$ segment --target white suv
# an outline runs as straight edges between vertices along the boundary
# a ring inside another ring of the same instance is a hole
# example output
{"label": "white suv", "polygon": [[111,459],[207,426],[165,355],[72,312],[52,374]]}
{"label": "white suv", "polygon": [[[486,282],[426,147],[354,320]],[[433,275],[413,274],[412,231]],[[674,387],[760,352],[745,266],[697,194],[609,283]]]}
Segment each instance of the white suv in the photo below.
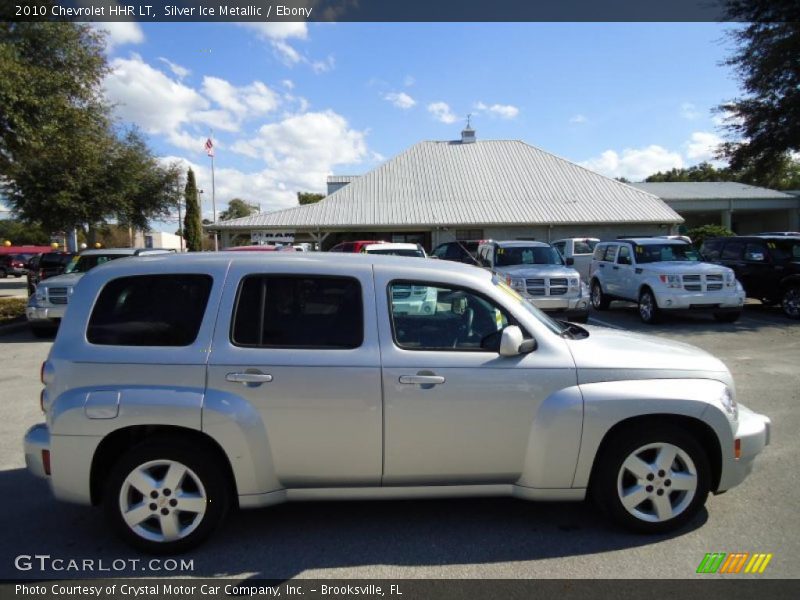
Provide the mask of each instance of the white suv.
{"label": "white suv", "polygon": [[653,238],[630,238],[596,244],[590,271],[591,300],[594,310],[606,310],[614,299],[637,302],[640,318],[646,323],[656,323],[664,311],[676,311],[711,312],[716,320],[723,322],[734,322],[739,318],[745,301],[745,293],[732,270],[719,265],[703,262],[699,253],[691,244],[679,239]]}
{"label": "white suv", "polygon": [[[30,428],[24,443],[27,469],[48,480],[57,499],[88,505],[102,503],[112,526],[129,542],[144,551],[170,553],[187,550],[210,534],[231,507],[256,508],[288,501],[483,496],[509,496],[530,500],[583,500],[589,493],[620,525],[654,534],[682,527],[702,509],[709,493],[729,490],[747,478],[757,454],[769,443],[770,420],[737,404],[733,377],[721,360],[688,345],[614,330],[554,322],[489,271],[451,262],[355,254],[232,252],[160,256],[118,261],[91,270],[75,287],[73,302],[41,371],[44,387],[40,400],[47,422]],[[406,314],[395,292],[409,288],[432,289],[438,300],[430,314]]]}

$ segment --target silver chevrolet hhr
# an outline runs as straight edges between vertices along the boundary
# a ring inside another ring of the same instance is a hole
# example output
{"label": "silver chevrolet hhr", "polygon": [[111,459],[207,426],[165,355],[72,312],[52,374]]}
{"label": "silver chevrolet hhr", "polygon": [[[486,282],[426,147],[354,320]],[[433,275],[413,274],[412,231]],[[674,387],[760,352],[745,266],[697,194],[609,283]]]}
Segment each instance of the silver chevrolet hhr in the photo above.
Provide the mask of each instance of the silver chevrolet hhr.
{"label": "silver chevrolet hhr", "polygon": [[[44,423],[31,428],[24,441],[28,470],[48,479],[57,499],[89,505],[102,504],[113,527],[132,545],[153,553],[176,553],[197,545],[219,525],[230,507],[256,508],[293,500],[511,496],[529,500],[582,500],[590,494],[620,525],[649,534],[681,528],[705,503],[709,492],[719,493],[740,484],[751,470],[755,457],[769,442],[770,420],[737,404],[732,376],[720,360],[692,346],[639,335],[551,320],[493,274],[479,268],[431,260],[367,255],[285,254],[262,256],[220,253],[125,258],[91,270],[78,284],[42,373]],[[412,310],[416,298],[436,298],[428,311]]]}

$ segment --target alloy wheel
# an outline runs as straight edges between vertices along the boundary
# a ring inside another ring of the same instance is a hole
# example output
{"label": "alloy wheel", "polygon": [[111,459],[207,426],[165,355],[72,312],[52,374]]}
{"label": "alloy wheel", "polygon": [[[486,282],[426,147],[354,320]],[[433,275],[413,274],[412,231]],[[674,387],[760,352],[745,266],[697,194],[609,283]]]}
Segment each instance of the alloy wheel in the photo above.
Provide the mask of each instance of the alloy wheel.
{"label": "alloy wheel", "polygon": [[689,454],[674,444],[660,442],[646,445],[635,450],[622,462],[617,479],[617,493],[622,506],[634,517],[642,521],[653,523],[665,522],[682,514],[691,503],[698,489],[698,474],[697,469]]}
{"label": "alloy wheel", "polygon": [[789,289],[788,289],[784,295],[782,302],[782,307],[786,315],[795,319],[800,318],[800,287],[794,287]]}
{"label": "alloy wheel", "polygon": [[127,526],[139,536],[147,540],[157,542],[170,542],[182,539],[191,534],[201,523],[205,515],[208,503],[206,491],[200,479],[191,469],[177,461],[164,459],[146,462],[133,469],[124,480],[119,492],[119,507],[122,518]]}

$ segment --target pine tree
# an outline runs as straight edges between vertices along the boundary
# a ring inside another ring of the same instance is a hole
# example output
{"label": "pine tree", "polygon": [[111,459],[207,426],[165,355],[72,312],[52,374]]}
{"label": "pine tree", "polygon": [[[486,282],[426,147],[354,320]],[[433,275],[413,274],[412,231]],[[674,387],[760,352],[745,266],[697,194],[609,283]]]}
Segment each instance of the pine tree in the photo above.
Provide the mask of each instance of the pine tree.
{"label": "pine tree", "polygon": [[186,212],[184,222],[184,232],[187,250],[193,252],[202,250],[202,228],[200,210],[198,202],[198,193],[193,170],[190,168],[187,175],[187,180],[184,191]]}

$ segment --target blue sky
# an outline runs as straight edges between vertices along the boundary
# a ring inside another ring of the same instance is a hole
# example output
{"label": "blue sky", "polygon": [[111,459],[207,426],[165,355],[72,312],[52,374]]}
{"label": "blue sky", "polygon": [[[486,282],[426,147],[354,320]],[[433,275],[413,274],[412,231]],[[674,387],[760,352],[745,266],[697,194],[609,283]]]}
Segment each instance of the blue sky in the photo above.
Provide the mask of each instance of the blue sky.
{"label": "blue sky", "polygon": [[739,94],[731,69],[719,65],[731,48],[723,34],[730,25],[637,23],[633,24],[377,24],[199,24],[148,24],[120,23],[100,25],[109,30],[111,73],[106,82],[106,95],[117,104],[118,118],[141,127],[160,156],[196,166],[200,186],[210,191],[209,161],[201,146],[212,127],[216,144],[217,209],[237,195],[271,210],[293,205],[296,191],[323,191],[327,174],[360,174],[422,139],[456,139],[469,112],[479,139],[520,139],[609,175],[639,179],[656,170],[694,164],[710,157],[721,133],[710,108]]}

